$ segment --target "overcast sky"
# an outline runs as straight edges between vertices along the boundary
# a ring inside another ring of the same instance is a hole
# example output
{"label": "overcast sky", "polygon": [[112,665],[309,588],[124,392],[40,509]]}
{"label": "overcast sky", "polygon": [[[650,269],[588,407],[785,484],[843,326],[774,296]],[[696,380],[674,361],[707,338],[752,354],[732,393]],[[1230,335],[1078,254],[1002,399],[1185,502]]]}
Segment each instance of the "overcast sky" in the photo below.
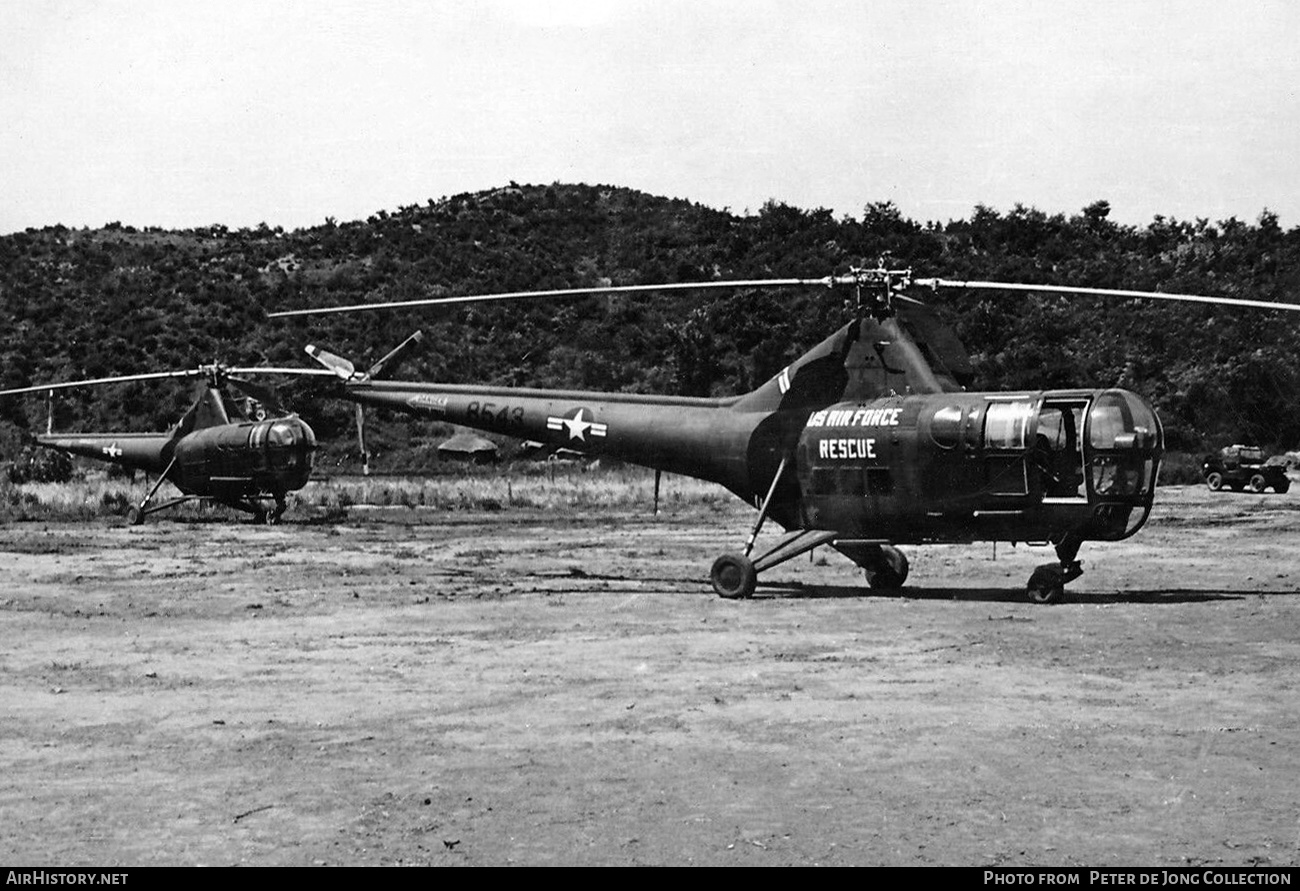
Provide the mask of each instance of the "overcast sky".
{"label": "overcast sky", "polygon": [[772,199],[858,217],[867,202],[893,200],[908,217],[922,221],[968,217],[978,203],[1006,212],[1018,202],[1067,215],[1104,198],[1119,222],[1144,225],[1155,216],[1255,219],[1267,207],[1289,228],[1300,225],[1300,4],[1286,0],[1041,0],[795,2],[639,0],[438,2],[54,0],[5,0],[0,12],[0,233],[50,225],[254,226],[261,222],[291,228],[360,218],[447,195],[517,183],[604,182],[742,212]]}

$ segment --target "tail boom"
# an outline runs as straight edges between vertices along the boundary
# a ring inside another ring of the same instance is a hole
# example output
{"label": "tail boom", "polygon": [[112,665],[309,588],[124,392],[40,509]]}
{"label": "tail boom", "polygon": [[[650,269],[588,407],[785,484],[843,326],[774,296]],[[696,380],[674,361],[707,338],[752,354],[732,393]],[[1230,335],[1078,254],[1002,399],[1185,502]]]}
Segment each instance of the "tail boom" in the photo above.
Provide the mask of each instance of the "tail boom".
{"label": "tail boom", "polygon": [[449,423],[601,456],[605,455],[663,471],[693,476],[722,484],[735,491],[749,489],[745,446],[765,415],[731,411],[734,399],[710,399],[477,386],[370,381],[346,384],[346,397],[362,404],[436,418]]}

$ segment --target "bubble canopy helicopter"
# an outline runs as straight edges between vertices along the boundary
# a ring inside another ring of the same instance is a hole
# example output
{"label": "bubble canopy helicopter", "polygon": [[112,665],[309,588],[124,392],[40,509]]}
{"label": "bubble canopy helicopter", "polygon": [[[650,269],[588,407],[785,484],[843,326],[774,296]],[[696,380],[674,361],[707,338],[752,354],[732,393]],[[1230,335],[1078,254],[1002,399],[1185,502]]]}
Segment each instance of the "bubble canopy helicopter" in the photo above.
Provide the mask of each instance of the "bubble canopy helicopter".
{"label": "bubble canopy helicopter", "polygon": [[[906,581],[909,564],[899,545],[1001,541],[1053,544],[1057,559],[1036,567],[1025,587],[1030,600],[1044,604],[1062,600],[1065,584],[1083,573],[1077,554],[1085,541],[1118,541],[1137,533],[1151,513],[1164,435],[1152,403],[1137,393],[1115,388],[997,392],[970,391],[975,376],[965,347],[934,310],[908,292],[955,288],[1158,299],[1272,310],[1299,310],[1298,304],[1188,294],[914,277],[911,271],[882,264],[815,279],[794,278],[581,288],[459,296],[274,312],[274,318],[510,300],[691,290],[811,286],[847,291],[853,319],[750,393],[729,398],[700,398],[373,379],[334,354],[310,346],[307,351],[337,377],[340,395],[364,405],[378,406],[520,438],[536,440],[718,483],[757,507],[757,517],[742,551],[719,555],[709,577],[720,597],[745,598],[754,594],[759,574],[819,546],[830,545],[862,568],[872,588],[896,589]],[[775,544],[756,554],[757,537],[769,517],[787,531]]]}

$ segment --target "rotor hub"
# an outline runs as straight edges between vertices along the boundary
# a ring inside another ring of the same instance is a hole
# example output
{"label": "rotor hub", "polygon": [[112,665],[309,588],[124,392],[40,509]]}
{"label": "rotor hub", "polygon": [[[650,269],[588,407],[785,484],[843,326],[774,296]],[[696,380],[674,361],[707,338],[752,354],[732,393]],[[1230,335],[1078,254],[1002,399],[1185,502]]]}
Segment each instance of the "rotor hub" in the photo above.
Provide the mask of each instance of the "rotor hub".
{"label": "rotor hub", "polygon": [[913,283],[911,268],[889,268],[889,256],[883,256],[875,267],[851,267],[848,273],[827,277],[828,287],[848,286],[853,288],[853,308],[860,313],[867,312],[880,320],[894,314],[894,297],[902,295]]}
{"label": "rotor hub", "polygon": [[200,376],[206,378],[209,386],[215,388],[223,388],[228,381],[229,375],[227,366],[214,361],[213,363],[199,366],[198,371]]}

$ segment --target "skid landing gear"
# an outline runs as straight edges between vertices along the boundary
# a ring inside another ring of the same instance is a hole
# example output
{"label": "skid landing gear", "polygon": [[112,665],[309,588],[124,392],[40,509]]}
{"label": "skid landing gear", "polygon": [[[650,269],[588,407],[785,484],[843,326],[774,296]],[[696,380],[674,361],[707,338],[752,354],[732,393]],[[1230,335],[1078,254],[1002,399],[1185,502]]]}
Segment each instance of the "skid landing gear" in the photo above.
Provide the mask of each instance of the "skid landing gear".
{"label": "skid landing gear", "polygon": [[1081,576],[1083,571],[1080,562],[1076,558],[1081,542],[1068,536],[1056,545],[1058,561],[1043,564],[1037,567],[1031,575],[1026,589],[1029,600],[1034,603],[1047,605],[1059,603],[1065,598],[1064,585]]}

